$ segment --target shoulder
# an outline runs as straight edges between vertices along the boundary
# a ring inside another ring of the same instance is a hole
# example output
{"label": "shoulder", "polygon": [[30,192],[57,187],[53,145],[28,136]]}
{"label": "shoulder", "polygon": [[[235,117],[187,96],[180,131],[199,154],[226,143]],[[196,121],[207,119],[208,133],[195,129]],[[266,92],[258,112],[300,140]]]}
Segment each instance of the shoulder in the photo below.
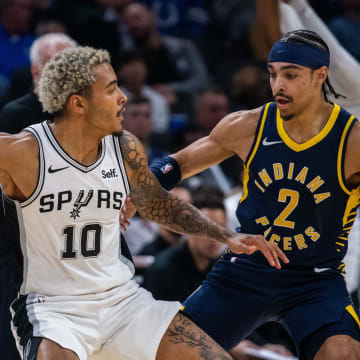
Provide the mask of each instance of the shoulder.
{"label": "shoulder", "polygon": [[346,145],[345,151],[345,172],[347,177],[351,176],[355,174],[360,175],[360,124],[359,120],[356,120],[349,134]]}
{"label": "shoulder", "polygon": [[221,143],[225,141],[230,144],[233,141],[237,142],[242,139],[252,138],[255,134],[258,124],[262,108],[263,107],[261,107],[251,110],[234,112],[228,115],[224,118],[219,123],[210,134],[210,137],[218,141],[220,140]]}
{"label": "shoulder", "polygon": [[[360,121],[356,119],[352,128],[349,134],[347,145],[347,148],[352,151],[350,152],[356,151],[360,151]],[[359,156],[359,154],[357,153],[353,155]]]}
{"label": "shoulder", "polygon": [[16,134],[10,134],[2,132],[0,134],[0,140],[1,156],[2,160],[13,163],[17,163],[27,161],[28,158],[38,154],[38,145],[36,139],[31,134],[27,132],[23,132]]}
{"label": "shoulder", "polygon": [[142,144],[140,140],[133,134],[126,130],[123,130],[120,135],[115,135],[118,137],[119,141],[122,151],[126,153],[127,152],[134,150],[140,151],[144,151],[143,145]]}

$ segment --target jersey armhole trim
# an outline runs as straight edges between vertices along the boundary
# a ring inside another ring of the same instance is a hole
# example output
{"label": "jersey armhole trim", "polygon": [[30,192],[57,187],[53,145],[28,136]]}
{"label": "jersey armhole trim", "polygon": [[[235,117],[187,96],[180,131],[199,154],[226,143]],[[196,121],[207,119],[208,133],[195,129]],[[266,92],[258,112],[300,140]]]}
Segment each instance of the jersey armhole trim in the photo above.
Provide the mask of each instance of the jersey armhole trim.
{"label": "jersey armhole trim", "polygon": [[[38,176],[37,185],[36,185],[34,190],[30,196],[25,201],[19,202],[19,204],[21,208],[25,207],[29,205],[37,198],[41,191],[44,183],[45,173],[45,161],[43,147],[40,137],[36,130],[30,127],[23,130],[30,132],[33,135],[36,140],[38,144],[39,150],[39,165]],[[11,201],[17,201],[11,198],[7,197],[4,193],[4,196],[8,198]]]}
{"label": "jersey armhole trim", "polygon": [[337,172],[339,184],[342,190],[348,195],[350,195],[360,190],[360,187],[357,188],[352,190],[348,189],[346,185],[345,184],[345,176],[344,165],[346,145],[347,139],[350,132],[350,131],[355,123],[356,120],[354,116],[351,116],[348,120],[346,124],[342,134],[338,151],[337,164]]}
{"label": "jersey armhole trim", "polygon": [[118,163],[121,173],[122,178],[124,183],[127,195],[130,195],[130,187],[128,179],[128,177],[124,163],[120,145],[119,140],[120,139],[116,136],[113,136],[113,140],[114,144],[115,152]]}
{"label": "jersey armhole trim", "polygon": [[249,171],[250,165],[258,149],[263,132],[264,127],[268,112],[269,107],[271,104],[271,102],[265,105],[260,116],[260,120],[255,134],[255,138],[252,146],[248,156],[246,160],[243,165],[244,171],[243,190],[243,194],[240,200],[240,203],[244,201],[247,197],[248,195],[248,191]]}
{"label": "jersey armhole trim", "polygon": [[359,318],[357,314],[352,305],[347,305],[349,306],[345,306],[347,307],[345,308],[352,317],[360,329],[360,323]]}

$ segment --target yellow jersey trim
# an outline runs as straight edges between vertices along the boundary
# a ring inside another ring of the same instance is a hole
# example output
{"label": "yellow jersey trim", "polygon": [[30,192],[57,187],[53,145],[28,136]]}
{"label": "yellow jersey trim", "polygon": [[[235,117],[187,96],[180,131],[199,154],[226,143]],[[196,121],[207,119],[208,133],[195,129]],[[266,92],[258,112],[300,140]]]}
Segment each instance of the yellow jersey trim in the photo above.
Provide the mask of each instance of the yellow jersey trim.
{"label": "yellow jersey trim", "polygon": [[337,165],[337,171],[338,179],[340,186],[345,193],[349,195],[353,192],[347,188],[344,181],[342,171],[342,159],[344,148],[345,139],[348,133],[350,127],[355,116],[351,116],[347,122],[342,135],[340,143],[338,152]]}
{"label": "yellow jersey trim", "polygon": [[265,107],[261,121],[255,144],[248,159],[244,164],[243,166],[244,170],[243,189],[243,194],[240,200],[240,203],[244,201],[247,198],[248,194],[249,169],[251,163],[258,149],[262,135],[265,123],[265,121],[267,117],[268,109],[271,103],[267,103]]}
{"label": "yellow jersey trim", "polygon": [[322,130],[316,135],[312,138],[305,142],[300,144],[291,139],[284,129],[283,120],[280,115],[279,109],[277,109],[276,118],[277,128],[279,135],[286,145],[291,149],[297,152],[305,150],[317,144],[321,141],[326,137],[333,127],[340,112],[340,107],[336,104],[334,104],[332,111],[326,124]]}
{"label": "yellow jersey trim", "polygon": [[357,324],[360,329],[360,323],[359,318],[354,309],[352,305],[348,305],[346,308],[346,309],[353,318]]}

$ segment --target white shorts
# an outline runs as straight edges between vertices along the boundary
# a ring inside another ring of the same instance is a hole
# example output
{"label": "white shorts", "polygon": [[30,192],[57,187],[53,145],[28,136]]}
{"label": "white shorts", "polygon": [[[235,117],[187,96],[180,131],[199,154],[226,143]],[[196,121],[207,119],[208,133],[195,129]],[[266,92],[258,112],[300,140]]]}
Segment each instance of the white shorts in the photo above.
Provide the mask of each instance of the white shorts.
{"label": "white shorts", "polygon": [[[75,352],[81,360],[89,359],[94,360],[155,360],[159,344],[166,330],[174,317],[181,307],[180,302],[159,301],[154,299],[150,292],[138,286],[135,281],[131,280],[125,284],[103,293],[98,294],[75,296],[45,296],[32,294],[17,300],[12,305],[13,319],[12,323],[13,331],[20,353],[24,352],[23,347],[29,348],[28,340],[34,337],[41,337],[49,339]],[[23,300],[23,305],[18,303]]]}

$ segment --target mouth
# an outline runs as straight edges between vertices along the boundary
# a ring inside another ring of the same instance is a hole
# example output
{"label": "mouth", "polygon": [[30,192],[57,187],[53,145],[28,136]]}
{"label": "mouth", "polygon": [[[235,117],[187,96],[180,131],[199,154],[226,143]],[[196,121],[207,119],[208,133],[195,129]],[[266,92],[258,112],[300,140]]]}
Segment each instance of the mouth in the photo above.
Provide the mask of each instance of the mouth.
{"label": "mouth", "polygon": [[123,119],[123,113],[126,111],[126,107],[122,107],[117,113],[117,117],[122,117]]}
{"label": "mouth", "polygon": [[283,96],[276,96],[275,99],[276,104],[279,110],[286,110],[289,106],[292,100],[287,97]]}

